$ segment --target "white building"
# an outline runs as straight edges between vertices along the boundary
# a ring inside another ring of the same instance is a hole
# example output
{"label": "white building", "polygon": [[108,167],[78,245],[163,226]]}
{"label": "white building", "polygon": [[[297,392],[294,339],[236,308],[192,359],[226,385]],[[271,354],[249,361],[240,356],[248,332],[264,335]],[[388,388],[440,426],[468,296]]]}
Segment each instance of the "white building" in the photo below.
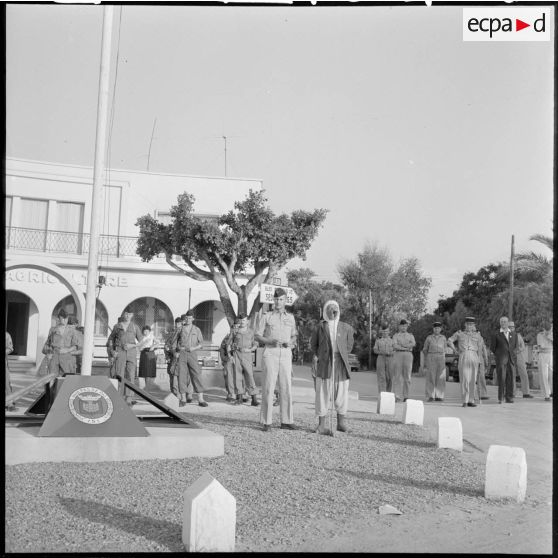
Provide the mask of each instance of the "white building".
{"label": "white building", "polygon": [[[13,338],[14,352],[10,359],[15,369],[33,368],[40,362],[42,346],[59,308],[63,307],[82,323],[86,288],[93,168],[6,158],[6,294],[5,327]],[[229,329],[214,283],[194,281],[172,269],[161,256],[145,264],[136,253],[137,229],[135,222],[139,216],[150,214],[163,221],[169,218],[169,208],[176,203],[178,195],[186,191],[195,196],[195,213],[211,218],[232,209],[235,201],[244,199],[250,190],[261,190],[261,180],[214,177],[185,176],[136,171],[110,170],[106,174],[103,198],[102,234],[100,239],[99,276],[104,277],[105,285],[99,290],[95,326],[95,354],[100,356],[110,329],[126,307],[132,306],[138,326],[150,325],[159,339],[173,327],[174,319],[191,308],[208,346],[218,345]]]}

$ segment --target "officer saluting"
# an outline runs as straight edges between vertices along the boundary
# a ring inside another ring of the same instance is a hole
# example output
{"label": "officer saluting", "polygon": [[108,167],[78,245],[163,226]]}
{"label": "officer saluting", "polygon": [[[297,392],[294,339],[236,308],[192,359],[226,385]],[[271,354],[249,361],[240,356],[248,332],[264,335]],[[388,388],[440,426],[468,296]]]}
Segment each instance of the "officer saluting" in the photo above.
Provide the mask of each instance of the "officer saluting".
{"label": "officer saluting", "polygon": [[278,287],[274,293],[274,309],[264,315],[260,321],[254,338],[265,345],[265,349],[263,353],[263,363],[264,375],[260,421],[263,425],[263,431],[271,431],[274,386],[279,377],[281,429],[296,430],[294,424],[291,391],[292,357],[292,351],[296,338],[296,326],[294,316],[286,312],[285,307],[287,297],[284,289]]}

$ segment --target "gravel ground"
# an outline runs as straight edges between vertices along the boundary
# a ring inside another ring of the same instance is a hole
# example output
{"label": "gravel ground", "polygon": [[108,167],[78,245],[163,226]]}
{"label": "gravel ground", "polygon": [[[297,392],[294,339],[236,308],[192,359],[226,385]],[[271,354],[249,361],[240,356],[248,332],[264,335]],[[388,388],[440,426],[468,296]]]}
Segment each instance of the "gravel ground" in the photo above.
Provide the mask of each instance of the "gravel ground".
{"label": "gravel ground", "polygon": [[[314,431],[317,422],[311,404],[297,406],[295,416],[299,431],[285,431],[275,428],[269,433],[262,432],[257,422],[260,410],[246,406],[233,408],[224,404],[212,406],[190,417],[199,424],[225,437],[225,455],[221,457],[89,464],[71,463],[28,464],[6,467],[6,511],[5,534],[6,552],[182,552],[181,529],[184,491],[206,470],[237,498],[236,551],[295,551],[308,546],[312,539],[332,537],[355,519],[366,517],[372,522],[382,520],[376,511],[382,504],[391,504],[407,515],[451,505],[465,509],[478,507],[483,498],[484,466],[466,451],[462,453],[438,449],[423,427],[402,424],[394,418],[363,412],[349,412],[349,433],[337,432],[334,437],[317,435]],[[274,420],[278,423],[278,410],[274,410]]]}

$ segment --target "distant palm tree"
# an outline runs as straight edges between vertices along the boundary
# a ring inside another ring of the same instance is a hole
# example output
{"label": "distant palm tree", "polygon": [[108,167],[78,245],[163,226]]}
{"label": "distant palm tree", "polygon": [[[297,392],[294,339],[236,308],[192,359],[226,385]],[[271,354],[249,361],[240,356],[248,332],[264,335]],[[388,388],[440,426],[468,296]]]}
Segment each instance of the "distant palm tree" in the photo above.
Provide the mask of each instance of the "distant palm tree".
{"label": "distant palm tree", "polygon": [[[518,253],[515,257],[515,263],[518,271],[527,274],[535,279],[543,280],[547,277],[551,276],[553,272],[553,259],[537,253],[533,251]],[[542,234],[535,234],[530,237],[530,240],[534,240],[544,245],[552,252],[553,250],[553,238]]]}

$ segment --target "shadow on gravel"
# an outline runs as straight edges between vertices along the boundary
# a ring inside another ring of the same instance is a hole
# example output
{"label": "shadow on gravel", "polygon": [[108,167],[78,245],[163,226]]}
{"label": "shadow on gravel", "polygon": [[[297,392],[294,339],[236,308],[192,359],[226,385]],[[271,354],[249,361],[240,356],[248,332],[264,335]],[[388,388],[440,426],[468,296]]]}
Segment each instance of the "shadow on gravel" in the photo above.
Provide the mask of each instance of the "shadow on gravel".
{"label": "shadow on gravel", "polygon": [[79,516],[88,521],[99,523],[125,531],[133,535],[143,537],[165,546],[172,552],[185,552],[181,539],[182,526],[178,523],[173,523],[168,521],[152,519],[143,515],[89,500],[81,500],[76,498],[58,497],[59,501],[68,512],[75,516]]}
{"label": "shadow on gravel", "polygon": [[357,471],[352,471],[344,469],[328,469],[333,472],[347,474],[363,480],[381,482],[397,485],[399,487],[404,486],[427,490],[433,490],[455,494],[459,494],[474,497],[484,497],[484,488],[475,489],[462,487],[451,484],[440,482],[419,480],[415,480],[407,477],[391,475],[373,474]]}
{"label": "shadow on gravel", "polygon": [[193,421],[201,425],[213,424],[225,426],[244,427],[251,430],[261,430],[261,424],[256,420],[250,420],[227,417],[223,417],[211,415],[195,415],[191,414],[187,416]]}
{"label": "shadow on gravel", "polygon": [[367,440],[401,445],[405,446],[426,447],[437,447],[437,444],[434,442],[418,440],[413,440],[392,438],[384,436],[370,435],[362,435],[360,434],[348,433],[353,436],[361,438]]}
{"label": "shadow on gravel", "polygon": [[[212,424],[221,426],[238,427],[242,427],[249,430],[262,431],[262,424],[260,424],[258,420],[249,420],[218,416],[208,415],[188,415],[191,420],[204,428]],[[298,423],[295,419],[295,424],[298,429],[294,432],[311,433],[315,433],[317,425],[308,427],[308,425]],[[274,422],[272,426],[272,431],[281,431],[279,423]]]}
{"label": "shadow on gravel", "polygon": [[[350,420],[372,423],[385,423],[396,424],[401,423],[401,421],[394,417],[395,418],[389,419],[371,419],[367,417],[350,417]],[[374,415],[377,413],[369,413]]]}

